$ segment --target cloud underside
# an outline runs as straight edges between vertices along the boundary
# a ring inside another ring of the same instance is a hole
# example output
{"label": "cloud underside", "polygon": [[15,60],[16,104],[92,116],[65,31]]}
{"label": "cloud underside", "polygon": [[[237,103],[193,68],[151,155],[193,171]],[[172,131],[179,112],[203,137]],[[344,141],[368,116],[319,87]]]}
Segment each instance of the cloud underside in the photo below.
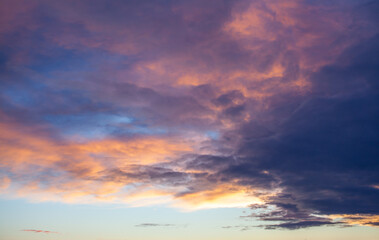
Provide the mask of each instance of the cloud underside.
{"label": "cloud underside", "polygon": [[[248,1],[167,1],[161,4],[142,2],[72,1],[54,2],[42,1],[3,1],[7,8],[0,11],[4,23],[0,33],[0,78],[0,189],[2,196],[27,198],[33,201],[60,201],[74,203],[119,203],[135,206],[162,204],[188,210],[224,207],[250,207],[250,212],[241,219],[256,218],[263,224],[255,226],[226,226],[222,228],[247,230],[256,227],[271,229],[296,229],[320,226],[347,226],[356,225],[379,226],[379,161],[379,84],[379,33],[377,28],[379,4],[375,1],[348,1],[331,3],[308,1],[280,1],[270,0]],[[141,223],[135,227],[172,227],[176,224]],[[21,230],[48,233],[53,232],[38,230]]]}

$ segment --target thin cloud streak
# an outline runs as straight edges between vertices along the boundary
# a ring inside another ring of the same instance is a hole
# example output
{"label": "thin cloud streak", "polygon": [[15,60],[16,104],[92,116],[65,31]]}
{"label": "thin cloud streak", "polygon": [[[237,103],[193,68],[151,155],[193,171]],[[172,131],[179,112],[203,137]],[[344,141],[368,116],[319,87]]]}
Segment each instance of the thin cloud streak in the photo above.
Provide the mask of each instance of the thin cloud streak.
{"label": "thin cloud streak", "polygon": [[170,224],[165,224],[155,223],[143,223],[135,225],[135,227],[145,227],[143,228],[148,227],[186,227],[187,225]]}
{"label": "thin cloud streak", "polygon": [[44,230],[28,229],[24,229],[20,231],[29,232],[39,233],[48,234],[58,234],[58,232],[56,232]]}

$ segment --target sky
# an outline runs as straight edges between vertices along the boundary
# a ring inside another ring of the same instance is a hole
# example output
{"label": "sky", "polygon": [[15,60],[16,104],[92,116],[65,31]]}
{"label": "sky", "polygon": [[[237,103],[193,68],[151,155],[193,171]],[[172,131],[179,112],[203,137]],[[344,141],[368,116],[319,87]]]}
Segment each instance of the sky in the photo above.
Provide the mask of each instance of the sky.
{"label": "sky", "polygon": [[333,240],[379,240],[379,15],[379,1],[373,0],[157,0],[151,1],[123,0],[0,0],[0,240],[123,240],[180,239]]}

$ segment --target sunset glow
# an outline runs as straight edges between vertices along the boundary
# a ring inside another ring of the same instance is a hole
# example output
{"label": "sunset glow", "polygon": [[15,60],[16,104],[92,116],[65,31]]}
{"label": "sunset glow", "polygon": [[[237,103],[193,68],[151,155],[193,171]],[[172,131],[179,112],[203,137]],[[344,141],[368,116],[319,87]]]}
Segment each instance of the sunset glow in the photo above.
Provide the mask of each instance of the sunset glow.
{"label": "sunset glow", "polygon": [[355,240],[359,237],[366,240],[377,240],[379,236],[379,87],[379,2],[374,0],[235,0],[160,0],[156,1],[86,0],[0,0],[0,224],[0,240],[67,239],[73,240],[222,239]]}

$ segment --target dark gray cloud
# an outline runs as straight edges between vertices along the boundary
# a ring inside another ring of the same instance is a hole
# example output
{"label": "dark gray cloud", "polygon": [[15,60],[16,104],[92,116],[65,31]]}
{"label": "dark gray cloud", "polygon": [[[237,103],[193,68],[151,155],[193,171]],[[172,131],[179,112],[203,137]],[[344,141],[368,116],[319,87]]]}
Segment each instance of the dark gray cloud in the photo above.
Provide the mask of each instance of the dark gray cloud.
{"label": "dark gray cloud", "polygon": [[[282,223],[263,226],[268,229],[277,228],[295,229],[316,226],[342,224],[316,215],[343,214],[378,214],[379,190],[373,186],[378,184],[379,158],[379,110],[378,106],[379,92],[377,85],[379,73],[379,37],[376,36],[345,51],[341,56],[341,61],[323,68],[312,76],[313,94],[304,98],[289,116],[271,131],[263,131],[267,134],[260,134],[259,126],[253,123],[244,125],[242,133],[245,139],[240,146],[237,161],[229,159],[230,164],[217,173],[227,179],[238,179],[240,184],[255,187],[268,188],[281,187],[284,193],[269,198],[267,204],[277,208],[264,213],[250,215],[265,221],[278,221]],[[210,165],[205,160],[203,165],[196,164],[205,168]],[[276,113],[274,107],[273,115],[281,116],[282,112]],[[207,161],[212,158],[216,167],[216,158],[207,157]]]}
{"label": "dark gray cloud", "polygon": [[115,169],[106,171],[102,173],[104,177],[100,179],[104,181],[125,182],[130,181],[131,178],[136,181],[156,183],[160,184],[176,186],[174,185],[183,185],[187,184],[191,179],[191,175],[185,172],[175,171],[168,167],[154,166],[134,165],[130,165],[127,170]]}

